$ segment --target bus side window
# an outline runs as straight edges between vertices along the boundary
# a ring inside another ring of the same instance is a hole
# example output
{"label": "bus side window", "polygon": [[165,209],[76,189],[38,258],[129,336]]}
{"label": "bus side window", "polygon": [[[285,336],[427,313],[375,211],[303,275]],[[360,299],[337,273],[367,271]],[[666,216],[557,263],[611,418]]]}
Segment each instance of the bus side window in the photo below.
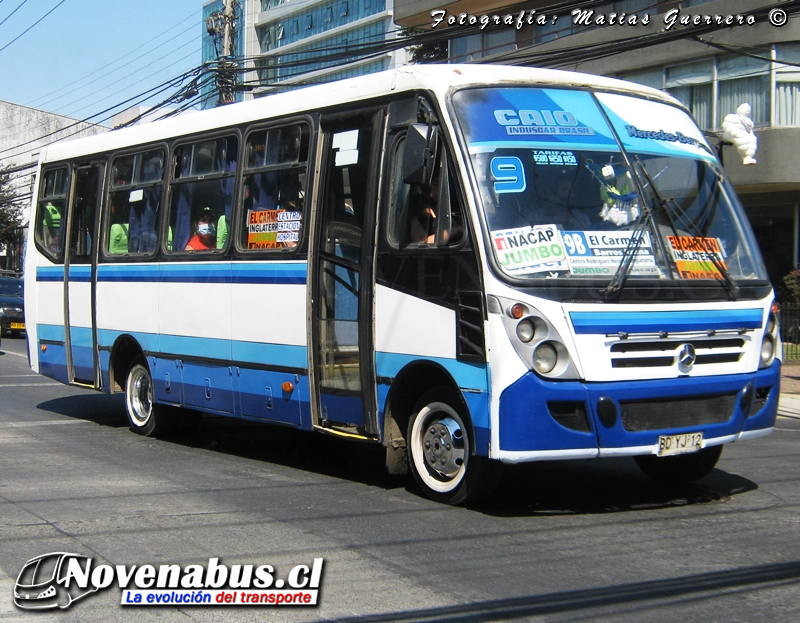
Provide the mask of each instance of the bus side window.
{"label": "bus side window", "polygon": [[235,176],[238,157],[238,138],[233,136],[202,140],[177,147],[173,156],[174,176],[170,185],[171,196],[166,249],[172,252],[206,253],[223,249],[227,240],[227,227],[232,215]]}
{"label": "bus side window", "polygon": [[286,126],[253,131],[247,136],[245,169],[242,197],[242,218],[237,239],[238,249],[245,251],[291,250],[297,248],[301,240],[305,193],[305,184],[309,145],[309,128],[304,122]]}
{"label": "bus side window", "polygon": [[66,224],[66,199],[69,176],[66,166],[44,172],[43,179],[40,189],[40,196],[35,231],[35,241],[39,249],[53,261],[63,260],[64,225]]}
{"label": "bus side window", "polygon": [[406,183],[403,178],[403,161],[406,143],[402,137],[397,144],[393,165],[391,205],[387,234],[391,247],[402,249],[411,246],[425,248],[455,246],[463,240],[465,223],[462,207],[455,192],[454,177],[447,164],[447,159],[443,145],[438,146],[440,155],[430,182],[426,184]]}
{"label": "bus side window", "polygon": [[106,254],[111,255],[136,254],[152,254],[157,250],[158,224],[162,198],[165,154],[162,148],[141,153],[115,158],[112,164],[109,198],[108,232],[106,240]]}

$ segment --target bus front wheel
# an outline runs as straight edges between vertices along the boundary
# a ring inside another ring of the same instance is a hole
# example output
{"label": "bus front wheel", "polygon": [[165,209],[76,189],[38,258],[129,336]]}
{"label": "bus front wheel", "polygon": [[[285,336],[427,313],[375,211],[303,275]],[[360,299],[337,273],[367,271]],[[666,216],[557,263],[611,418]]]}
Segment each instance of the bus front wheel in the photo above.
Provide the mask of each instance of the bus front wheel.
{"label": "bus front wheel", "polygon": [[146,360],[143,356],[138,356],[133,361],[126,378],[126,409],[129,422],[133,431],[138,434],[146,436],[157,436],[167,432],[169,421],[166,415],[167,406],[156,404],[153,399],[153,381]]}
{"label": "bus front wheel", "polygon": [[698,480],[709,474],[716,465],[721,455],[723,446],[719,445],[705,448],[695,453],[664,457],[652,455],[635,456],[634,459],[641,470],[652,479],[667,484],[684,484]]}
{"label": "bus front wheel", "polygon": [[414,478],[428,498],[441,502],[454,505],[476,500],[490,493],[496,485],[499,474],[499,464],[484,457],[471,455],[471,432],[465,419],[453,405],[459,404],[453,392],[442,389],[435,389],[425,393],[414,408],[408,425],[407,442],[409,461]]}

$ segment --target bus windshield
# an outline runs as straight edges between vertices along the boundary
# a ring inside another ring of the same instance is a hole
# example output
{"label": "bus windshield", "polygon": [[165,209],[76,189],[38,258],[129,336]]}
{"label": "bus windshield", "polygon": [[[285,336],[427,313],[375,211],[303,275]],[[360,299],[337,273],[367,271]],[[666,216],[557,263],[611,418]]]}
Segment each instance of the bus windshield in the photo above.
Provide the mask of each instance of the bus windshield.
{"label": "bus windshield", "polygon": [[452,97],[455,111],[466,139],[497,266],[508,277],[525,280],[551,278],[607,280],[610,284],[628,278],[668,280],[716,279],[733,288],[736,281],[767,279],[753,236],[737,198],[700,130],[683,110],[667,104],[623,95],[570,90],[521,87],[461,90]]}

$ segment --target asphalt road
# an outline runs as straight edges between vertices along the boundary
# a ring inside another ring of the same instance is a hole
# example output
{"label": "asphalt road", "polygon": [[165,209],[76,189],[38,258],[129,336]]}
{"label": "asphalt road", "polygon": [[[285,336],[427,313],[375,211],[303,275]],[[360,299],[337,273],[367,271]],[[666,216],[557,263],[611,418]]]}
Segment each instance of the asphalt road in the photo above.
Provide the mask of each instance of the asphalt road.
{"label": "asphalt road", "polygon": [[[428,501],[405,481],[385,476],[379,448],[223,418],[206,417],[196,432],[182,438],[148,439],[129,431],[120,398],[61,385],[29,372],[22,339],[3,338],[0,348],[0,621],[344,621],[348,623],[528,621],[749,621],[794,622],[800,620],[800,420],[780,418],[774,435],[726,448],[718,468],[698,484],[675,489],[652,484],[628,459],[534,464],[509,470],[496,497],[475,508],[451,508]],[[92,556],[96,565],[206,564],[211,557],[232,564],[272,565],[279,574],[319,557],[325,560],[318,607],[122,607],[120,588],[112,587],[86,597],[66,610],[34,613],[17,609],[11,600],[14,581],[27,559],[58,550]]]}

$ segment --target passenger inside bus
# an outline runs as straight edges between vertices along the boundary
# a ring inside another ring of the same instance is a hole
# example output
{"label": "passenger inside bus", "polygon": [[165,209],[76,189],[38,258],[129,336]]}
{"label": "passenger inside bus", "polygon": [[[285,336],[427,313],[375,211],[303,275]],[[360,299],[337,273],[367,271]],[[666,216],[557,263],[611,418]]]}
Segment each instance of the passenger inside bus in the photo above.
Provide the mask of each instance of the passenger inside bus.
{"label": "passenger inside bus", "polygon": [[410,243],[427,244],[434,244],[437,228],[437,216],[436,212],[439,190],[438,191],[439,177],[437,172],[429,184],[418,184],[412,185],[410,196],[410,207],[411,217],[409,221],[409,239]]}
{"label": "passenger inside bus", "polygon": [[61,209],[52,202],[48,202],[44,207],[43,214],[43,240],[48,248],[56,252],[60,247]]}
{"label": "passenger inside bus", "polygon": [[111,217],[112,223],[109,230],[108,249],[109,254],[121,254],[128,253],[129,247],[129,224],[124,216],[123,210],[112,203],[111,208]]}
{"label": "passenger inside bus", "polygon": [[197,216],[195,220],[195,234],[185,246],[185,250],[202,251],[216,249],[216,227],[214,223],[214,215],[209,207],[204,207]]}

